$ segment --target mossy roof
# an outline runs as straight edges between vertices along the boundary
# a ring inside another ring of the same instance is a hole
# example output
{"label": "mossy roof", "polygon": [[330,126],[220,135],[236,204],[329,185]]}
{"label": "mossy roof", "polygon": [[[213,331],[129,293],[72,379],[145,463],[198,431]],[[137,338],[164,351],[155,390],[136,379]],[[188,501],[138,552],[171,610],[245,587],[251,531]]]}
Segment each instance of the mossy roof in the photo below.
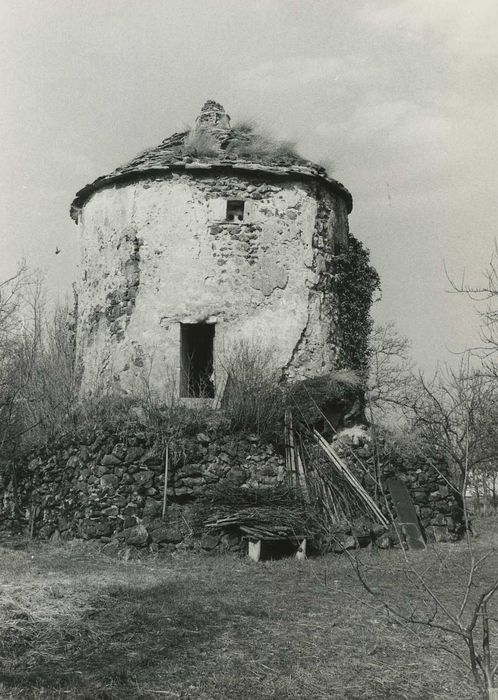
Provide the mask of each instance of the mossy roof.
{"label": "mossy roof", "polygon": [[[352,211],[352,197],[349,191],[339,182],[329,177],[325,168],[301,157],[290,147],[275,141],[275,148],[250,148],[250,131],[240,131],[229,126],[229,118],[221,106],[208,100],[197,120],[196,130],[203,129],[210,132],[216,140],[217,148],[213,150],[208,149],[203,153],[187,147],[189,131],[176,133],[163,140],[161,144],[143,151],[129,162],[119,167],[109,174],[100,177],[77,192],[71,206],[71,217],[77,222],[79,212],[94,192],[116,184],[123,183],[184,171],[191,174],[209,171],[217,172],[231,170],[236,174],[249,173],[282,177],[290,179],[313,179],[318,180],[334,193],[339,195],[345,200],[348,212]],[[222,110],[225,126],[221,128],[211,124],[206,126],[202,122],[204,110],[213,104]]]}

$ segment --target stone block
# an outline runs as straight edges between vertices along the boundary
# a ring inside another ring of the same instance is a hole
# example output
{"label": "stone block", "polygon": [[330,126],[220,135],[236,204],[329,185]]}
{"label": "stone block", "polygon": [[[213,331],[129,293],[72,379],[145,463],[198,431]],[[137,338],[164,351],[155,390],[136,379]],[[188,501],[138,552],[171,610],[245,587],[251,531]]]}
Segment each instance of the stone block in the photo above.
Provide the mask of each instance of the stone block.
{"label": "stone block", "polygon": [[201,548],[208,551],[213,550],[218,544],[220,540],[219,536],[214,534],[209,533],[203,535],[201,539],[200,544]]}
{"label": "stone block", "polygon": [[149,470],[140,471],[135,473],[133,477],[135,482],[138,486],[138,487],[143,489],[151,487],[153,484],[154,473]]}
{"label": "stone block", "polygon": [[78,525],[78,534],[85,539],[93,539],[112,535],[113,527],[106,519],[84,519]]}
{"label": "stone block", "polygon": [[182,476],[193,477],[197,477],[203,474],[203,465],[196,463],[194,464],[186,464],[177,472],[177,476],[182,477]]}
{"label": "stone block", "polygon": [[138,446],[133,446],[129,447],[126,453],[125,460],[126,463],[130,463],[134,462],[145,461],[140,459],[144,456],[145,451],[143,447],[136,445]]}
{"label": "stone block", "polygon": [[119,480],[117,476],[113,474],[106,474],[100,477],[100,485],[102,488],[115,490],[118,486]]}
{"label": "stone block", "polygon": [[193,492],[192,488],[184,487],[180,487],[172,489],[167,488],[167,494],[169,495],[173,495],[177,497],[181,497],[192,496]]}
{"label": "stone block", "polygon": [[82,466],[83,466],[83,464],[81,460],[77,455],[70,456],[66,463],[66,467],[70,469],[73,468],[78,468]]}
{"label": "stone block", "polygon": [[126,454],[126,447],[124,443],[117,443],[114,447],[112,451],[113,456],[114,455],[121,461],[123,460]]}
{"label": "stone block", "polygon": [[143,525],[139,523],[133,527],[128,528],[123,530],[123,534],[126,544],[136,546],[144,546],[147,542],[149,538],[149,534],[147,530]]}
{"label": "stone block", "polygon": [[173,525],[163,524],[159,527],[150,531],[150,535],[153,542],[158,543],[171,543],[175,544],[181,542],[184,537],[183,533],[178,525],[172,524]]}
{"label": "stone block", "polygon": [[116,455],[112,454],[105,454],[101,460],[101,464],[104,466],[113,466],[121,464],[121,461]]}
{"label": "stone block", "polygon": [[158,500],[148,497],[145,503],[143,513],[143,517],[147,517],[152,518],[157,516],[161,514],[162,510],[162,501]]}

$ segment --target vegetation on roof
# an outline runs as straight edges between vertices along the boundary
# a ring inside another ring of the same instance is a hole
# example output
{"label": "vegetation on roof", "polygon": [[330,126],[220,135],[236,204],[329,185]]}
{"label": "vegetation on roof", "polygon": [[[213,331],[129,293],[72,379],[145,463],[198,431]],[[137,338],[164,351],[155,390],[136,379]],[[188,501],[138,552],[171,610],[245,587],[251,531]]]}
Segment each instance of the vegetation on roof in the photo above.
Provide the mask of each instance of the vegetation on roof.
{"label": "vegetation on roof", "polygon": [[[189,130],[185,135],[182,142],[175,141],[172,150],[177,158],[187,155],[199,157],[234,158],[265,160],[288,160],[306,162],[297,153],[294,143],[278,139],[265,132],[258,130],[252,122],[246,121],[237,124],[225,133],[217,134],[209,129],[199,128]],[[162,144],[169,146],[169,142]]]}

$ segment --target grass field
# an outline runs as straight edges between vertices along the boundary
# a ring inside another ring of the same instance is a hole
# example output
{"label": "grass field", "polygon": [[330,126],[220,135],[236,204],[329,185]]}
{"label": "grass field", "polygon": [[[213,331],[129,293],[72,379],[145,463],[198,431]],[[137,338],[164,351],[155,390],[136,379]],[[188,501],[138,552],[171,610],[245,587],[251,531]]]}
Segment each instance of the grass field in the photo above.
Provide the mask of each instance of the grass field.
{"label": "grass field", "polygon": [[[445,645],[460,649],[445,633],[399,624],[385,613],[360,586],[344,554],[298,562],[292,559],[257,564],[233,556],[182,555],[125,562],[106,556],[92,546],[75,543],[57,546],[21,543],[16,546],[6,540],[0,550],[1,580],[0,698],[112,700],[142,698],[227,699],[355,699],[366,698],[463,700],[477,697],[464,665],[440,648]],[[409,554],[416,568],[430,568],[431,584],[448,606],[454,604],[461,592],[466,553],[463,542],[456,545],[441,545],[437,557],[433,552]],[[400,552],[361,552],[361,559],[370,570],[371,582],[400,608],[416,599],[404,574]],[[482,533],[474,542],[479,555],[489,550],[498,540],[498,521],[489,519],[481,524]],[[498,574],[497,559],[490,556],[483,565],[482,583]]]}

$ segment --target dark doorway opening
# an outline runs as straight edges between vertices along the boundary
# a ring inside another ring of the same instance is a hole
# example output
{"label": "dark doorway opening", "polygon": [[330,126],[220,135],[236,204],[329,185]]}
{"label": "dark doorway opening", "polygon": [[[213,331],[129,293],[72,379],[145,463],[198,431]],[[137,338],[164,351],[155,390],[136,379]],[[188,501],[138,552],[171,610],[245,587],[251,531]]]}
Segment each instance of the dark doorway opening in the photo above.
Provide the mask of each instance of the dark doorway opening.
{"label": "dark doorway opening", "polygon": [[181,324],[180,350],[181,356],[181,375],[180,396],[195,398],[214,398],[213,369],[213,351],[215,328],[215,324],[200,323],[198,324]]}

